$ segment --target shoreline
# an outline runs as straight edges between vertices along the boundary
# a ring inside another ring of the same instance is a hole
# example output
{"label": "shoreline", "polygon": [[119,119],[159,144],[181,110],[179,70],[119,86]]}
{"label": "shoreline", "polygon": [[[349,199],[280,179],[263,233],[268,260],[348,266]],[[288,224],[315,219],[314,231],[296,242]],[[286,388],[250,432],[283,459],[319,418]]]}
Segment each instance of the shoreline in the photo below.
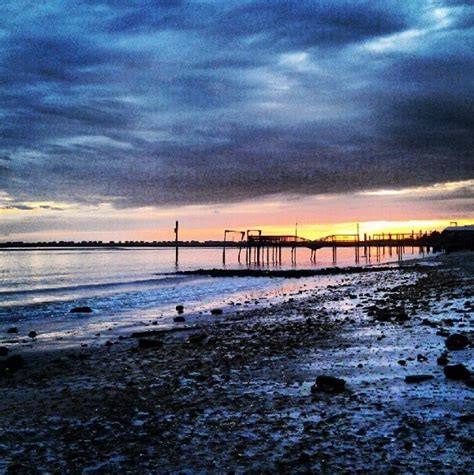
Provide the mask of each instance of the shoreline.
{"label": "shoreline", "polygon": [[[133,309],[110,309],[83,315],[73,316],[69,313],[70,308],[79,305],[95,307],[87,298],[69,299],[70,305],[65,311],[64,316],[59,319],[13,319],[2,322],[3,332],[12,326],[19,326],[19,333],[7,339],[0,334],[0,345],[20,343],[24,351],[35,352],[46,350],[50,347],[60,348],[83,344],[99,344],[110,338],[115,338],[119,335],[125,335],[129,332],[142,330],[152,325],[156,328],[167,329],[192,324],[207,324],[214,320],[209,311],[216,307],[223,310],[224,314],[248,310],[256,301],[261,310],[285,300],[289,294],[292,298],[302,299],[311,287],[311,278],[315,276],[341,278],[355,274],[390,271],[418,265],[438,257],[433,255],[385,265],[376,263],[366,266],[331,267],[316,269],[292,269],[288,270],[276,269],[202,269],[158,274],[162,276],[178,276],[200,278],[258,278],[277,279],[279,282],[272,285],[269,280],[266,287],[252,296],[250,288],[234,295],[230,293],[206,302],[189,302],[184,298],[186,305],[186,323],[173,323],[174,306],[184,302],[178,299],[175,305],[168,304],[155,310],[155,318],[150,309],[136,309],[146,314],[133,317]],[[30,341],[27,337],[30,330],[39,334],[38,338]],[[325,285],[323,281],[314,280],[313,286]],[[129,285],[123,282],[122,286]]]}
{"label": "shoreline", "polygon": [[199,269],[183,271],[177,271],[175,275],[192,275],[216,277],[269,277],[298,278],[333,275],[343,275],[360,274],[372,272],[382,272],[394,270],[403,270],[409,267],[414,267],[425,262],[429,262],[443,255],[444,254],[438,254],[424,257],[414,258],[404,261],[395,261],[382,264],[380,263],[374,263],[363,265],[355,265],[342,267],[334,266],[330,266],[317,269],[263,269],[259,268],[255,269],[250,268],[242,269],[229,269],[213,268],[207,269],[203,268]]}
{"label": "shoreline", "polygon": [[[165,472],[183,470],[210,472],[230,470],[241,471],[378,471],[382,469],[456,472],[468,470],[472,453],[472,389],[463,382],[447,380],[436,360],[445,350],[446,334],[459,332],[468,336],[471,342],[465,350],[449,352],[449,362],[469,364],[473,359],[472,340],[473,267],[472,254],[440,256],[441,266],[392,268],[384,272],[353,273],[342,276],[339,286],[312,290],[298,299],[290,297],[275,305],[226,314],[198,328],[112,340],[110,344],[39,353],[10,377],[0,379],[0,423],[7,430],[0,446],[0,470],[14,470],[26,474],[33,466],[39,471]],[[329,374],[346,380],[347,390],[339,395],[310,391],[318,375]],[[396,312],[386,322],[369,315],[372,307],[405,309],[408,319],[397,321]],[[405,375],[430,374],[434,379],[413,385],[404,382]],[[157,343],[153,348],[139,348],[141,338]]]}

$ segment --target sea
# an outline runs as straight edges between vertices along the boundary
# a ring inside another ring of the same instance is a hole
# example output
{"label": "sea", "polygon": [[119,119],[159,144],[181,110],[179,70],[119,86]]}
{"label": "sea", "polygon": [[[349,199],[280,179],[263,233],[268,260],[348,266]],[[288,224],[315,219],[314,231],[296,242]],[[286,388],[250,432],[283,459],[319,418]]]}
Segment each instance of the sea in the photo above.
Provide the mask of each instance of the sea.
{"label": "sea", "polygon": [[[222,248],[180,248],[179,263],[175,264],[175,251],[171,248],[98,248],[46,249],[12,249],[0,251],[0,334],[3,339],[12,326],[17,327],[19,334],[25,336],[31,331],[37,332],[39,339],[74,344],[86,338],[101,337],[150,326],[163,328],[175,325],[176,305],[184,305],[187,324],[195,324],[210,314],[210,310],[217,307],[227,311],[259,305],[269,305],[291,294],[298,295],[300,289],[334,284],[335,276],[317,276],[305,279],[266,277],[214,277],[177,274],[183,270],[223,268]],[[283,249],[281,264],[250,265],[252,268],[279,269],[317,269],[333,266],[331,249],[318,250],[316,263],[310,261],[310,250],[297,249],[296,263],[291,263],[290,249]],[[354,266],[354,249],[338,249],[337,267]],[[359,265],[374,265],[397,261],[397,254],[390,256],[388,251],[377,260],[361,257]],[[247,268],[245,264],[238,264],[237,249],[229,248],[226,252],[226,268]],[[88,305],[94,312],[85,314],[71,313],[71,308]],[[405,259],[421,257],[416,249],[404,255]]]}

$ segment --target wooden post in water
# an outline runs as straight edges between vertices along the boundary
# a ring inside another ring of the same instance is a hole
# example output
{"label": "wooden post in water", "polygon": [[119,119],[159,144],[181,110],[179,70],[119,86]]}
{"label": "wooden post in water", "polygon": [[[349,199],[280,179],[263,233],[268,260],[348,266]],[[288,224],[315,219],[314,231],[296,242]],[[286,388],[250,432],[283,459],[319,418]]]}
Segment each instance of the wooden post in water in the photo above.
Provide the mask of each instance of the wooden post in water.
{"label": "wooden post in water", "polygon": [[225,267],[226,261],[226,242],[227,230],[224,231],[223,249],[223,264]]}
{"label": "wooden post in water", "polygon": [[179,252],[178,237],[179,227],[179,223],[180,222],[176,221],[174,232],[175,232],[175,265],[178,265],[179,257]]}
{"label": "wooden post in water", "polygon": [[242,247],[243,239],[244,241],[245,232],[242,231],[241,234],[241,239],[239,244],[238,261],[240,265],[241,259],[241,255]]}

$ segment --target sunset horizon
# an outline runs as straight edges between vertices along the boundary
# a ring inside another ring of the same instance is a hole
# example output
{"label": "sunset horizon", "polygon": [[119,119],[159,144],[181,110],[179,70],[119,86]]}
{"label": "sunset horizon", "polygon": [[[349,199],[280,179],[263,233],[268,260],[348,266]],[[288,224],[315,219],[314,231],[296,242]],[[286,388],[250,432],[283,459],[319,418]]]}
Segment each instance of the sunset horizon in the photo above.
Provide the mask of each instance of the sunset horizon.
{"label": "sunset horizon", "polygon": [[0,422],[0,474],[350,474],[452,474],[472,472],[474,352],[474,0],[9,0],[0,2]]}

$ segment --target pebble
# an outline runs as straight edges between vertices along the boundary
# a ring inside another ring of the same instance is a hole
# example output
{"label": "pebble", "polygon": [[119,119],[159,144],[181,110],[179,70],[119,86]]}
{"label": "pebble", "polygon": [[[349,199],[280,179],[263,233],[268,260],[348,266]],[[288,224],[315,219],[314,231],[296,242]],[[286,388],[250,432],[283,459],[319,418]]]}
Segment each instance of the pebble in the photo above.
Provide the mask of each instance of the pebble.
{"label": "pebble", "polygon": [[409,375],[405,377],[405,382],[410,384],[415,383],[423,382],[434,378],[433,375],[423,374],[419,374],[421,375]]}
{"label": "pebble", "polygon": [[445,344],[448,349],[452,351],[458,351],[463,349],[468,345],[469,341],[467,337],[461,334],[457,333],[451,335],[446,339]]}
{"label": "pebble", "polygon": [[82,306],[78,307],[75,307],[71,309],[70,308],[70,313],[91,313],[92,311],[92,309],[90,307],[86,306]]}

